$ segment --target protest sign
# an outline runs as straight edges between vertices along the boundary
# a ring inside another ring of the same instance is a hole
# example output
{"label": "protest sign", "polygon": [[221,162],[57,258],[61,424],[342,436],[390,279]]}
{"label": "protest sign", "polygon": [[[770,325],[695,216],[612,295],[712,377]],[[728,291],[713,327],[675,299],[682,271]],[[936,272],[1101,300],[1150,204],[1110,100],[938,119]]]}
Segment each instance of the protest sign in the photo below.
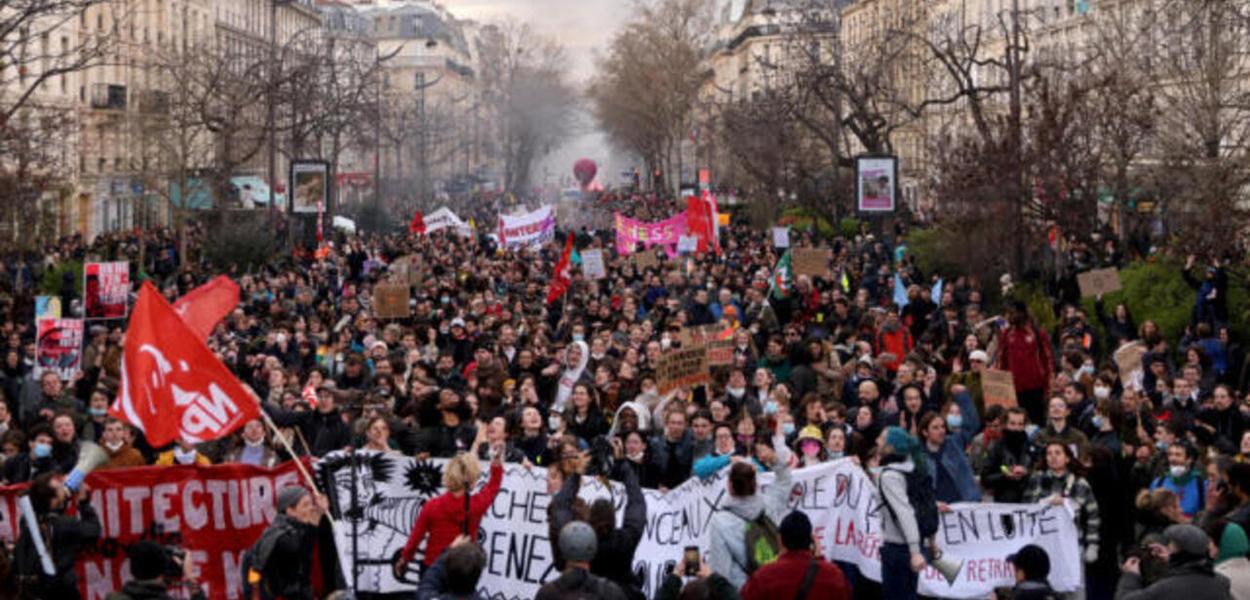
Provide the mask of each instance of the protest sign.
{"label": "protest sign", "polygon": [[552,206],[544,206],[534,211],[512,215],[500,215],[499,220],[498,235],[501,245],[505,247],[524,246],[537,247],[553,239],[556,226],[556,218]]}
{"label": "protest sign", "polygon": [[662,246],[671,258],[678,252],[675,248],[680,236],[687,234],[687,214],[682,213],[661,221],[648,223],[630,218],[617,212],[614,216],[614,226],[617,254],[624,256],[635,252],[640,242],[648,250],[657,245]]}
{"label": "protest sign", "polygon": [[721,328],[717,325],[705,325],[707,326],[683,328],[677,335],[677,339],[681,341],[681,347],[702,346],[706,348],[708,367],[714,367],[733,366],[733,330]]}
{"label": "protest sign", "polygon": [[402,319],[410,316],[410,287],[406,284],[381,284],[374,287],[373,293],[374,297],[375,316],[381,319]]}
{"label": "protest sign", "polygon": [[648,250],[643,252],[636,253],[632,257],[638,269],[643,270],[650,268],[657,268],[659,265],[659,259],[653,251]]}
{"label": "protest sign", "polygon": [[129,262],[110,262],[106,263],[87,263],[84,268],[85,319],[123,319],[127,313],[130,290],[129,271]]}
{"label": "protest sign", "polygon": [[59,319],[62,315],[62,309],[60,297],[56,296],[51,296],[42,295],[36,296],[35,309],[35,316],[36,320],[48,318],[51,319]]}
{"label": "protest sign", "polygon": [[81,356],[84,332],[83,319],[39,319],[37,323],[37,357],[34,374],[36,382],[44,371],[56,371],[63,381],[70,381],[81,366]]}
{"label": "protest sign", "polygon": [[450,228],[456,235],[463,237],[468,237],[472,235],[472,229],[447,207],[442,207],[430,214],[423,217],[425,228],[425,234],[431,234],[440,230]]}
{"label": "protest sign", "polygon": [[[392,572],[393,558],[405,544],[423,503],[439,494],[445,460],[422,461],[395,453],[382,454],[357,451],[353,457],[343,453],[332,453],[317,465],[331,486],[332,510],[342,516],[335,534],[345,575],[350,575],[353,563],[359,567],[359,593],[411,593],[419,577],[414,564],[400,582]],[[1014,585],[1013,571],[1004,558],[1030,542],[1044,548],[1052,559],[1050,582],[1058,591],[1074,591],[1081,583],[1080,553],[1073,514],[1068,506],[1005,504],[953,504],[951,512],[942,514],[936,539],[946,559],[959,567],[951,581],[929,566],[920,574],[920,594],[945,598],[985,597],[996,587]],[[547,516],[549,503],[544,468],[506,464],[502,487],[477,532],[488,560],[478,588],[491,598],[511,600],[534,597],[541,584],[559,577],[552,565]],[[812,520],[814,537],[825,557],[854,563],[869,578],[880,582],[880,519],[884,514],[873,481],[848,458],[794,471],[786,494],[788,509],[802,510]],[[726,470],[708,479],[693,478],[666,493],[644,488],[647,519],[631,571],[639,575],[645,597],[652,598],[687,546],[697,546],[705,554],[709,548],[711,516],[726,502]],[[583,478],[579,496],[589,504],[599,498],[610,498],[622,519],[626,495],[620,483],[605,485],[597,479]],[[761,494],[772,492],[774,473],[759,475]]]}
{"label": "protest sign", "polygon": [[1112,268],[1093,270],[1078,274],[1078,283],[1082,297],[1092,297],[1117,291],[1123,288],[1116,268]]}
{"label": "protest sign", "polygon": [[1145,344],[1139,341],[1124,344],[1113,353],[1113,358],[1119,370],[1121,381],[1127,383],[1134,380],[1140,387],[1143,367],[1142,360],[1148,350]]}
{"label": "protest sign", "polygon": [[710,379],[706,348],[702,345],[693,345],[679,349],[670,349],[662,356],[656,370],[659,393],[663,395],[676,388],[686,386],[694,386],[708,383]]}
{"label": "protest sign", "polygon": [[603,257],[603,251],[596,249],[581,251],[582,265],[582,269],[585,276],[589,279],[603,279],[607,277],[607,273]]}
{"label": "protest sign", "polygon": [[680,254],[692,254],[696,252],[698,247],[698,237],[683,235],[678,238],[677,251]]}
{"label": "protest sign", "polygon": [[821,277],[828,278],[830,273],[829,264],[833,253],[827,249],[805,248],[791,248],[792,265],[795,274],[800,276],[805,275],[811,277]]}
{"label": "protest sign", "polygon": [[789,227],[772,227],[772,234],[773,244],[775,248],[790,248],[789,231]]}
{"label": "protest sign", "polygon": [[1007,408],[1018,406],[1012,373],[1006,370],[984,369],[982,373],[982,387],[985,406],[1001,405]]}
{"label": "protest sign", "polygon": [[[299,481],[295,463],[287,462],[273,470],[245,465],[144,467],[91,472],[86,481],[102,530],[99,541],[84,549],[75,567],[83,600],[101,600],[131,579],[127,552],[134,543],[145,539],[186,550],[186,557],[196,565],[205,594],[212,600],[234,600],[242,597],[241,555],[253,544],[276,514],[275,491]],[[0,487],[0,540],[9,541],[16,539],[19,516],[15,503],[25,486]]]}

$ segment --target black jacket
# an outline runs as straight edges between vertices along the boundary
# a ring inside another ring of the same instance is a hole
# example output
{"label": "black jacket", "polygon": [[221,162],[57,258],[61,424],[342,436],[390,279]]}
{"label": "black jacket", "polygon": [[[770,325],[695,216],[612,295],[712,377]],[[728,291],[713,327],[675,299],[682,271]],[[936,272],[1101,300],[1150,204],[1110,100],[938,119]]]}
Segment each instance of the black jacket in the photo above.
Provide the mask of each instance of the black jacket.
{"label": "black jacket", "polygon": [[86,502],[78,502],[78,517],[70,517],[56,512],[38,517],[45,547],[51,555],[56,572],[53,576],[44,575],[39,555],[28,531],[26,520],[21,520],[21,530],[15,551],[15,566],[17,574],[32,592],[34,597],[79,599],[78,579],[74,569],[81,549],[94,543],[101,535],[101,526],[96,511]]}
{"label": "black jacket", "polygon": [[534,600],[627,600],[626,596],[616,584],[609,580],[593,575],[583,569],[569,569],[557,579],[542,586]]}
{"label": "black jacket", "polygon": [[1028,479],[1027,475],[1018,479],[1012,479],[1003,472],[1003,467],[1022,466],[1030,468],[1032,463],[1027,440],[1017,448],[1011,448],[1005,440],[1000,439],[992,444],[984,467],[981,473],[981,481],[986,490],[992,493],[996,503],[1017,503],[1022,501]]}
{"label": "black jacket", "polygon": [[[164,583],[157,581],[141,581],[133,580],[128,582],[118,591],[108,595],[105,600],[175,600]],[[202,591],[197,590],[191,600],[202,600],[205,596]]]}
{"label": "black jacket", "polygon": [[1230,582],[1225,576],[1215,573],[1209,560],[1197,560],[1192,562],[1171,565],[1159,580],[1147,587],[1142,588],[1142,576],[1130,573],[1124,573],[1119,580],[1115,595],[1115,600],[1170,600],[1178,598],[1189,600],[1225,600],[1230,598]]}
{"label": "black jacket", "polygon": [[265,404],[265,408],[276,425],[284,427],[298,427],[306,440],[315,456],[320,457],[330,452],[350,446],[353,440],[351,427],[343,421],[342,415],[337,408],[327,413],[316,410],[298,412],[284,410],[273,402]]}
{"label": "black jacket", "polygon": [[646,502],[638,479],[631,469],[623,469],[621,473],[624,479],[624,485],[627,498],[622,525],[599,537],[597,554],[591,564],[591,572],[617,583],[631,600],[645,600],[640,583],[634,575],[633,568],[635,551],[644,533],[647,520]]}
{"label": "black jacket", "polygon": [[312,600],[314,596],[312,585],[313,554],[318,536],[317,528],[290,518],[284,514],[279,514],[249,551],[248,566],[262,574],[262,583],[271,595],[288,600]]}

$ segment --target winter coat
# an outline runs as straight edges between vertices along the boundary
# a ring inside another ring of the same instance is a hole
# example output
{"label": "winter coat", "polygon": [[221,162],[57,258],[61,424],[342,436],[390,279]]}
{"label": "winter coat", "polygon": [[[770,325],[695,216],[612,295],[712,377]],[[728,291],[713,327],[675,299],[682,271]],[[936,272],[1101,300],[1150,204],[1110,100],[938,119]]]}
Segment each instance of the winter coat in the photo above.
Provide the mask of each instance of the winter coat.
{"label": "winter coat", "polygon": [[[714,573],[706,580],[711,593],[709,597],[719,600],[740,600],[738,590],[721,575]],[[664,576],[663,582],[653,600],[680,600],[684,583],[681,577],[669,573]]]}
{"label": "winter coat", "polygon": [[280,427],[298,427],[310,446],[312,453],[319,457],[332,451],[339,450],[351,445],[353,436],[350,426],[344,422],[341,413],[336,409],[326,413],[317,410],[298,412],[285,410],[272,403],[267,403],[264,408],[270,415],[274,423]]}
{"label": "winter coat", "polygon": [[1056,494],[1073,501],[1077,506],[1075,520],[1082,548],[1094,548],[1097,554],[1099,545],[1101,524],[1099,507],[1092,489],[1086,480],[1070,472],[1057,477],[1046,470],[1040,470],[1032,473],[1029,477],[1027,487],[1022,500],[1025,503],[1038,503]]}
{"label": "winter coat", "polygon": [[912,554],[920,553],[922,540],[914,511],[910,503],[907,492],[907,475],[915,470],[916,466],[912,458],[908,457],[902,461],[892,463],[880,469],[878,476],[879,487],[884,503],[888,503],[888,507],[883,506],[881,525],[881,539],[883,543],[906,545]]}
{"label": "winter coat", "polygon": [[467,595],[455,594],[443,591],[446,575],[446,551],[421,575],[416,593],[416,600],[487,600],[487,596],[482,592],[475,592]]}
{"label": "winter coat", "polygon": [[741,588],[748,579],[745,535],[748,521],[752,521],[765,513],[775,524],[779,524],[789,509],[787,505],[792,485],[790,469],[783,464],[777,467],[775,480],[767,490],[747,497],[737,497],[727,493],[719,509],[712,516],[708,529],[709,535],[707,562],[712,571],[726,577],[735,588]]}
{"label": "winter coat", "polygon": [[[742,600],[773,600],[790,599],[796,597],[814,556],[809,550],[785,551],[776,561],[762,567],[752,575],[741,590]],[[819,565],[812,584],[806,597],[810,600],[850,600],[851,594],[849,585],[841,570],[835,565],[816,556]]]}
{"label": "winter coat", "polygon": [[641,583],[634,576],[633,568],[635,551],[643,535],[647,522],[646,502],[639,481],[633,471],[627,469],[622,471],[627,499],[621,526],[598,539],[597,552],[591,564],[591,572],[615,582],[631,600],[646,600],[641,591]]}
{"label": "winter coat", "polygon": [[567,570],[557,579],[542,586],[534,600],[589,600],[593,599],[610,600],[627,600],[626,596],[618,586],[610,580],[590,574],[587,570],[574,568]]}
{"label": "winter coat", "polygon": [[1151,491],[1162,488],[1172,491],[1178,498],[1183,513],[1187,516],[1192,517],[1205,508],[1205,482],[1198,471],[1192,469],[1179,478],[1166,474],[1155,479],[1150,486]]}
{"label": "winter coat", "polygon": [[936,465],[930,459],[929,470],[936,485],[939,467],[951,479],[957,492],[957,497],[952,498],[936,497],[939,501],[951,503],[958,502],[977,502],[981,500],[981,491],[978,485],[965,448],[968,443],[980,428],[980,422],[970,396],[967,392],[958,394],[955,398],[960,408],[963,421],[960,429],[949,433],[937,454],[941,458]]}
{"label": "winter coat", "polygon": [[1192,562],[1170,566],[1159,580],[1147,587],[1143,588],[1141,575],[1126,573],[1121,575],[1115,594],[1115,600],[1173,600],[1181,597],[1187,600],[1227,600],[1231,598],[1229,579],[1214,572],[1209,560],[1200,560]]}
{"label": "winter coat", "polygon": [[1030,324],[1024,328],[1011,326],[1001,334],[997,368],[1011,371],[1017,392],[1040,390],[1046,389],[1054,369],[1051,346],[1048,336],[1038,328]]}
{"label": "winter coat", "polygon": [[1020,502],[1028,482],[1027,476],[1019,479],[1012,479],[1003,472],[1004,467],[1009,468],[1020,465],[1030,470],[1032,464],[1029,444],[1026,438],[1017,448],[1013,448],[1004,438],[992,443],[985,465],[981,472],[981,483],[993,497],[995,502],[1006,503]]}
{"label": "winter coat", "polygon": [[13,568],[18,576],[33,578],[33,583],[28,585],[26,590],[36,598],[79,598],[78,581],[75,567],[81,549],[94,545],[100,536],[102,529],[97,513],[88,502],[78,502],[78,517],[72,517],[53,512],[38,517],[45,547],[51,556],[55,570],[55,575],[49,576],[42,574],[41,562],[26,521],[22,518],[19,525],[20,530],[13,557]]}
{"label": "winter coat", "polygon": [[[681,439],[672,445],[663,434],[652,439],[650,443],[650,459],[660,476],[661,484],[668,488],[675,488],[689,478],[693,463],[693,435],[688,429]],[[670,467],[670,456],[672,464]]]}

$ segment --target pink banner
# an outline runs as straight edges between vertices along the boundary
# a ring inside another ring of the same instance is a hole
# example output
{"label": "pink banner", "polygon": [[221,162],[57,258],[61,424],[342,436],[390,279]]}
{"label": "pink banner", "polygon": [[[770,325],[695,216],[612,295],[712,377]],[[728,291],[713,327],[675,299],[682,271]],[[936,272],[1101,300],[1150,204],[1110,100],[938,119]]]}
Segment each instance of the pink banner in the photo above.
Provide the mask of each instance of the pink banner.
{"label": "pink banner", "polygon": [[616,237],[616,249],[619,255],[628,255],[635,251],[639,243],[643,243],[646,249],[662,244],[670,257],[677,255],[676,246],[680,237],[687,233],[687,217],[684,212],[665,220],[651,223],[639,221],[617,213],[614,216],[614,226]]}

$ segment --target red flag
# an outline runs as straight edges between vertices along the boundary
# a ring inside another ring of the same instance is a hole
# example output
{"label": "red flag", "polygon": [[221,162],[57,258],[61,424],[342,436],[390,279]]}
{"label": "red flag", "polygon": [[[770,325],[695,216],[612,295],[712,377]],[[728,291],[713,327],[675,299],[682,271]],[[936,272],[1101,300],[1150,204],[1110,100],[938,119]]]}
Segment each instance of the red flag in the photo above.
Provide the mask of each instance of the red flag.
{"label": "red flag", "polygon": [[710,248],[714,248],[714,230],[709,203],[704,198],[692,195],[687,198],[687,226],[689,234],[695,236],[698,240],[697,253],[707,253]]}
{"label": "red flag", "polygon": [[414,216],[410,224],[409,229],[410,233],[419,235],[426,233],[426,225],[425,225],[422,212],[416,211]]}
{"label": "red flag", "polygon": [[228,277],[223,275],[191,291],[176,302],[174,308],[185,324],[195,332],[198,340],[206,340],[220,321],[230,314],[239,303],[239,286]]}
{"label": "red flag", "polygon": [[149,282],[145,281],[132,314],[123,349],[120,395],[108,413],[139,428],[153,447],[160,447],[179,439],[197,443],[224,437],[260,414],[257,401],[216,357]]}
{"label": "red flag", "polygon": [[550,284],[546,301],[549,304],[557,300],[566,293],[571,284],[570,264],[573,245],[573,234],[570,232],[567,239],[566,244],[561,257],[557,265]]}

